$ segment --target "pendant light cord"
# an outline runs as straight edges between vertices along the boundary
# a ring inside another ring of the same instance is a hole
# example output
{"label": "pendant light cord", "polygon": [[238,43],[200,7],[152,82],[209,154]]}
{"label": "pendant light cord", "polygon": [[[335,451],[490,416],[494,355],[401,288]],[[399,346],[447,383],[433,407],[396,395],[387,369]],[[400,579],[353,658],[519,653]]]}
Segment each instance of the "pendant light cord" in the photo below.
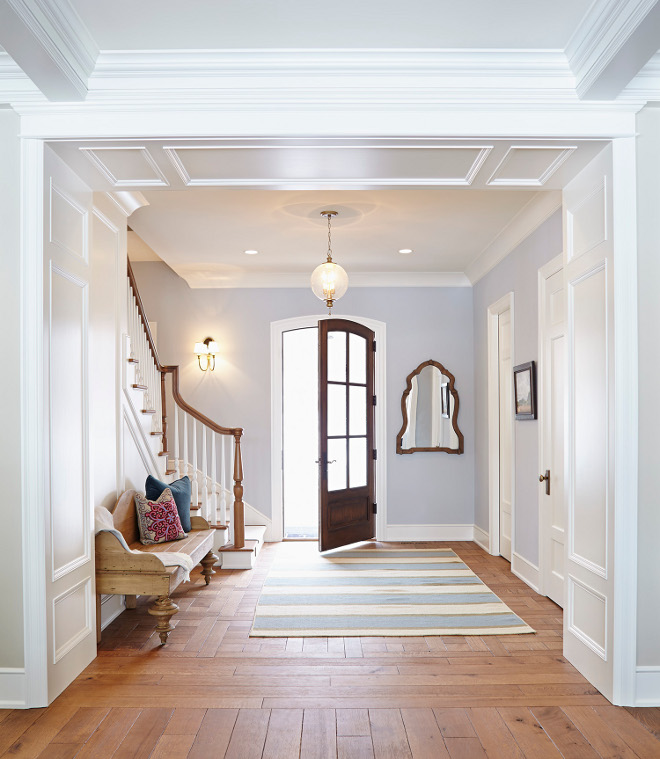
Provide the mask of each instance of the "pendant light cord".
{"label": "pendant light cord", "polygon": [[327,262],[332,262],[331,236],[331,220],[332,216],[329,212],[327,215],[328,229],[328,243]]}

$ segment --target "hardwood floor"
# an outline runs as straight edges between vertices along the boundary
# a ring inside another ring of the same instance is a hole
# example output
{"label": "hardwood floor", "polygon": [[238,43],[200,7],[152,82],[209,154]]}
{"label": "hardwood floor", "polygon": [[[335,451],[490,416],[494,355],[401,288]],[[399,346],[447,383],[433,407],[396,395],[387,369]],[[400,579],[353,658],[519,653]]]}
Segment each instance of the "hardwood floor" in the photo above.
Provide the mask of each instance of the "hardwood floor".
{"label": "hardwood floor", "polygon": [[181,609],[166,647],[161,649],[143,598],[134,611],[126,611],[104,631],[98,657],[48,709],[0,712],[0,756],[53,759],[115,758],[190,759],[276,759],[420,759],[446,757],[453,759],[576,757],[647,759],[660,756],[660,742],[653,733],[660,726],[660,709],[628,710],[611,706],[562,656],[562,611],[510,573],[508,562],[485,553],[473,543],[447,543],[506,604],[538,632],[534,635],[469,637],[253,639],[248,638],[255,606],[269,566],[278,550],[296,550],[279,544],[266,545],[254,571],[218,571],[207,588],[196,571],[194,583],[181,585],[174,596]]}

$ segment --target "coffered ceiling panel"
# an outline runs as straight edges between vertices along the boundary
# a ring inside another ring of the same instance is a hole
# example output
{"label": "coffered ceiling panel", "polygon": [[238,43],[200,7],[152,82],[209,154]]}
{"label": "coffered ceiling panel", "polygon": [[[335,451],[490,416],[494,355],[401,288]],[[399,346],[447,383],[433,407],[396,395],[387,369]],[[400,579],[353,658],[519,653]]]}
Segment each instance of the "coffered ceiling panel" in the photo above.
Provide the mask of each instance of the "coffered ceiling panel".
{"label": "coffered ceiling panel", "polygon": [[163,149],[186,186],[240,186],[300,180],[307,185],[325,185],[336,180],[347,186],[353,183],[363,184],[368,179],[395,185],[399,183],[424,185],[469,186],[492,149],[492,145],[434,145],[430,146],[388,145],[267,146],[167,146]]}
{"label": "coffered ceiling panel", "polygon": [[488,185],[529,186],[543,186],[566,159],[576,150],[576,146],[511,146],[488,181]]}
{"label": "coffered ceiling panel", "polygon": [[86,156],[102,175],[113,187],[150,186],[169,186],[167,181],[147,148],[139,146],[130,147],[112,147],[80,148],[81,152]]}

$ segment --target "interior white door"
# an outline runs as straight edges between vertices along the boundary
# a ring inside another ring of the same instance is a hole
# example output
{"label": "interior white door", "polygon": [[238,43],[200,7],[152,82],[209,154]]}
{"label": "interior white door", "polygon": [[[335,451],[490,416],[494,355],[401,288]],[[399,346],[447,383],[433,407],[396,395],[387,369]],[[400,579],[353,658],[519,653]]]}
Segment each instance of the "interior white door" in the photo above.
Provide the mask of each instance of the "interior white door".
{"label": "interior white door", "polygon": [[566,344],[565,293],[562,256],[540,271],[539,305],[541,372],[540,393],[541,397],[540,432],[541,444],[539,460],[541,476],[550,478],[539,484],[541,543],[544,593],[563,608],[564,603],[565,555],[564,434],[565,428]]}
{"label": "interior white door", "polygon": [[44,347],[47,460],[46,509],[46,571],[48,698],[50,703],[73,680],[96,655],[92,491],[90,472],[89,387],[89,237],[92,194],[82,181],[47,147],[45,153],[44,207],[46,215],[44,230]]}
{"label": "interior white door", "polygon": [[564,257],[567,309],[568,415],[566,470],[566,590],[564,622],[564,655],[593,684],[608,697],[612,696],[613,676],[614,541],[614,354],[612,149],[609,145],[565,188],[563,197],[565,242]]}
{"label": "interior white door", "polygon": [[513,428],[513,399],[512,376],[513,370],[511,336],[511,311],[507,310],[499,315],[498,324],[498,366],[499,388],[499,465],[500,469],[499,488],[500,517],[499,521],[500,541],[500,554],[510,562],[511,558],[511,549],[513,474],[513,448],[512,444]]}

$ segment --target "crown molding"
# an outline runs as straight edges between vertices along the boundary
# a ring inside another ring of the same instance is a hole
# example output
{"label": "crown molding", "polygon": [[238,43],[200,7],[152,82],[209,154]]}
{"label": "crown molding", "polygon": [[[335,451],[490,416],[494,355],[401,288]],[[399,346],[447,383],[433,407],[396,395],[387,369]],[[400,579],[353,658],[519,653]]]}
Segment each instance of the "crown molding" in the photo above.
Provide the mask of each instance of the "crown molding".
{"label": "crown molding", "polygon": [[[184,265],[179,267],[165,261],[181,278],[185,280],[191,289],[253,289],[310,288],[311,269],[305,272],[232,272],[228,275],[224,268],[216,273],[211,268],[195,270]],[[382,287],[470,287],[471,283],[463,272],[349,272],[349,288]]]}
{"label": "crown molding", "polygon": [[141,192],[137,191],[117,191],[115,192],[109,192],[105,193],[110,200],[126,217],[130,217],[137,209],[149,205],[149,202]]}
{"label": "crown molding", "polygon": [[50,100],[80,100],[85,98],[88,90],[88,79],[94,68],[98,54],[98,49],[90,33],[68,0],[0,0],[0,42],[21,68]]}
{"label": "crown molding", "polygon": [[[644,64],[646,60],[639,61],[636,69],[621,86],[614,86],[617,91],[605,92],[613,86],[601,81],[615,65],[617,56],[622,54],[626,45],[647,17],[658,5],[658,0],[596,0],[591,6],[574,32],[565,49],[566,58],[576,78],[576,93],[581,99],[595,92],[597,98],[611,99],[617,96],[623,88]],[[655,46],[649,50],[649,56],[657,50],[658,40],[653,28],[657,28],[656,24],[646,25],[650,27],[648,35],[650,44]],[[633,58],[643,53],[639,49],[633,52]],[[635,44],[640,48],[639,40]],[[629,59],[626,64],[631,65]]]}
{"label": "crown molding", "polygon": [[465,272],[472,286],[488,273],[517,247],[525,239],[562,206],[562,194],[560,190],[536,193],[529,201],[498,234],[480,254],[477,258],[468,265]]}
{"label": "crown molding", "polygon": [[650,101],[656,101],[660,100],[660,53],[656,53],[647,63],[621,94],[619,99],[628,99]]}

